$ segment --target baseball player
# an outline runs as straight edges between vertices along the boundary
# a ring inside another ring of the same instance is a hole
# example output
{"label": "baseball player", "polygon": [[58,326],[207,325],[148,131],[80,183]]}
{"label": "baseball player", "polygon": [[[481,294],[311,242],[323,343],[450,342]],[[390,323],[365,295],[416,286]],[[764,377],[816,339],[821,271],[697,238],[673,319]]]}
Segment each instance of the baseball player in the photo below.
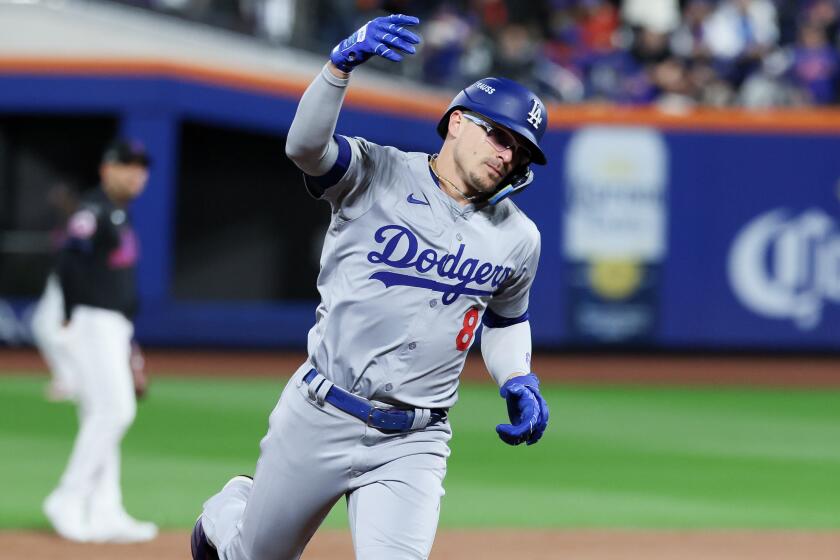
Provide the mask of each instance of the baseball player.
{"label": "baseball player", "polygon": [[137,542],[156,537],[157,529],[153,523],[137,521],[123,508],[120,484],[120,441],[136,415],[136,397],[130,362],[133,327],[131,320],[137,306],[135,275],[138,246],[127,212],[127,205],[144,190],[148,177],[149,160],[142,145],[118,140],[105,151],[100,169],[101,187],[85,194],[68,222],[66,242],[59,255],[58,270],[64,305],[63,322],[76,380],[76,389],[79,406],[79,429],[69,461],[58,486],[44,502],[44,513],[60,536],[79,542]]}
{"label": "baseball player", "polygon": [[308,358],[293,374],[271,416],[253,479],[237,475],[206,503],[192,533],[193,559],[258,560],[297,559],[337,499],[346,497],[356,557],[365,560],[427,559],[436,533],[451,432],[446,411],[456,403],[459,376],[478,327],[483,321],[482,353],[507,402],[511,423],[497,426],[499,437],[510,445],[537,443],[547,426],[549,413],[530,363],[531,346],[527,299],[539,258],[540,236],[534,224],[506,197],[531,182],[530,164],[547,162],[538,144],[546,127],[546,110],[538,97],[512,80],[483,78],[457,95],[437,127],[444,141],[439,154],[410,153],[333,133],[352,70],[375,54],[399,62],[421,39],[405,27],[420,23],[416,17],[393,15],[372,20],[334,48],[328,63],[303,94],[287,140],[286,153],[303,171],[308,192],[330,204],[332,217],[323,248],[318,285],[321,301],[308,337]]}

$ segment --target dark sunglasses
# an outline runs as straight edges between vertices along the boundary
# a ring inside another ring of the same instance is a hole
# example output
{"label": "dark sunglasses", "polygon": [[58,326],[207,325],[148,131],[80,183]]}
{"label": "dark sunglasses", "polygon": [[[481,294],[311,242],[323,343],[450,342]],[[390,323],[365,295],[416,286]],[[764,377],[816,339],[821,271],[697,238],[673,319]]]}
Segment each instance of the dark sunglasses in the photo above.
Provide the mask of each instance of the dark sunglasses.
{"label": "dark sunglasses", "polygon": [[529,149],[516,140],[514,136],[505,129],[492,125],[486,121],[472,114],[464,112],[463,117],[484,129],[486,133],[488,142],[497,152],[501,152],[507,149],[511,149],[513,154],[517,154],[526,161],[531,161],[531,153]]}

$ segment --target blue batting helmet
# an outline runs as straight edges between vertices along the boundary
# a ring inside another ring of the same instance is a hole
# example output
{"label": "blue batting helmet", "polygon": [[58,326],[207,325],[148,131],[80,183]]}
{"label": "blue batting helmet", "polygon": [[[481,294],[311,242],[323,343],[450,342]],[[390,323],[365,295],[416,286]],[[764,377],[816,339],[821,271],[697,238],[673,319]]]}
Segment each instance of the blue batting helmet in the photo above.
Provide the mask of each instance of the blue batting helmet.
{"label": "blue batting helmet", "polygon": [[455,97],[437,126],[437,131],[442,138],[446,138],[450,113],[458,109],[471,111],[478,113],[513,132],[525,140],[532,154],[533,163],[544,165],[547,161],[544,153],[538,145],[547,127],[547,112],[545,106],[537,95],[513,80],[503,78],[487,77],[479,80],[463,90]]}

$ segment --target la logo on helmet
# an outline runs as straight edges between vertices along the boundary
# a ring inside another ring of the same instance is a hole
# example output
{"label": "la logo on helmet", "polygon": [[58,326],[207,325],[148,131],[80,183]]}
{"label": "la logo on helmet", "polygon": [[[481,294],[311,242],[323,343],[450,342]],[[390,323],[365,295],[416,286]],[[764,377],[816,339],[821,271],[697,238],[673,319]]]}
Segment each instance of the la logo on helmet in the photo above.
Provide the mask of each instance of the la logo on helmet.
{"label": "la logo on helmet", "polygon": [[531,124],[537,130],[542,121],[541,110],[538,100],[534,99],[532,108],[528,114],[527,122]]}

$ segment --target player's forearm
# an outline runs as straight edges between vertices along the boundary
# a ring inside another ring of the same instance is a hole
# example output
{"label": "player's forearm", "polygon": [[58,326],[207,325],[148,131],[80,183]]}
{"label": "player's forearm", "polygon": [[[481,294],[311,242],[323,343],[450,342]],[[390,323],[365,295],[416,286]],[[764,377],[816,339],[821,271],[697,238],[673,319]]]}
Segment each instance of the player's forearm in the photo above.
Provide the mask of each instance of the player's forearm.
{"label": "player's forearm", "polygon": [[500,328],[483,327],[481,342],[481,350],[487,369],[500,387],[511,377],[528,374],[531,370],[530,363],[532,348],[530,324],[527,320],[523,322]]}
{"label": "player's forearm", "polygon": [[323,175],[329,171],[337,157],[338,148],[333,136],[341,107],[349,80],[349,75],[337,69],[332,63],[328,63],[303,94],[287,137],[286,154],[305,173],[315,176]]}

